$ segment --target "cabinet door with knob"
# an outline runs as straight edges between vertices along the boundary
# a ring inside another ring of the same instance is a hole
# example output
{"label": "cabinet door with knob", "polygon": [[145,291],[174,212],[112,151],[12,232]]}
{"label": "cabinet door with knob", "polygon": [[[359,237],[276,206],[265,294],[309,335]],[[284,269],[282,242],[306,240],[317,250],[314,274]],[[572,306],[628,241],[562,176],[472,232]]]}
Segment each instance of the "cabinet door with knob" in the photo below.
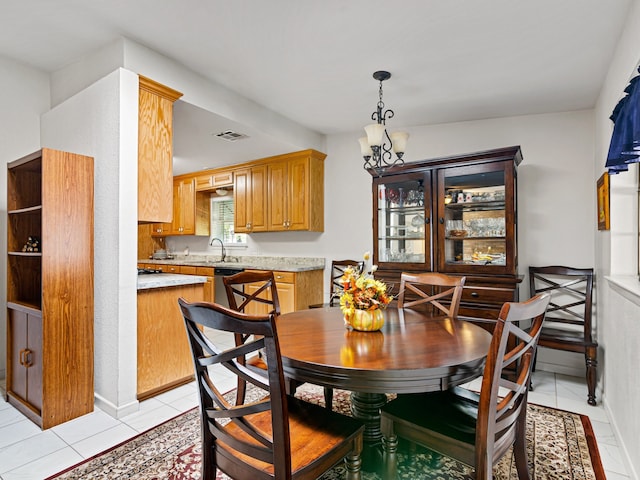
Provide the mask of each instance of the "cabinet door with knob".
{"label": "cabinet door with knob", "polygon": [[267,182],[267,165],[260,165],[238,170],[234,173],[234,229],[236,233],[250,233],[267,231],[267,201],[268,197]]}

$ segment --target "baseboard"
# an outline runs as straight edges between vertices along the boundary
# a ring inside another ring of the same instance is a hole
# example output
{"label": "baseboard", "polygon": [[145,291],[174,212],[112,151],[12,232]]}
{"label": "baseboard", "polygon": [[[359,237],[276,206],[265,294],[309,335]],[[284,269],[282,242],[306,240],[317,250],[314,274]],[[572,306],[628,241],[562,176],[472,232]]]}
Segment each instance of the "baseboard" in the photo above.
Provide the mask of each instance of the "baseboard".
{"label": "baseboard", "polygon": [[620,431],[616,422],[616,418],[613,414],[610,408],[605,395],[603,394],[602,399],[603,406],[608,417],[618,445],[620,450],[622,459],[624,463],[630,480],[640,480],[639,473],[635,470],[631,460],[631,456],[625,445],[621,441],[621,436]]}
{"label": "baseboard", "polygon": [[94,395],[95,402],[95,406],[99,408],[106,413],[111,416],[117,419],[122,418],[130,414],[135,413],[139,411],[139,401],[135,400],[125,405],[117,406],[111,402],[102,397],[98,394]]}

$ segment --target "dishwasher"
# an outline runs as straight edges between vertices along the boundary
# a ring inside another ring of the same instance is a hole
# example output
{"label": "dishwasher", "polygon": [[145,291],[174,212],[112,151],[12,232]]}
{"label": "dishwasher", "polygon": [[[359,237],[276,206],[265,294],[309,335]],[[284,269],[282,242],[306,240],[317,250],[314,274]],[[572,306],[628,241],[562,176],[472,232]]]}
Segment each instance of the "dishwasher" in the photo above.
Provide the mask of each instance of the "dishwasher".
{"label": "dishwasher", "polygon": [[214,267],[214,302],[225,307],[229,308],[229,305],[224,284],[223,281],[223,277],[231,275],[244,271],[244,268],[240,267],[226,266],[224,267]]}

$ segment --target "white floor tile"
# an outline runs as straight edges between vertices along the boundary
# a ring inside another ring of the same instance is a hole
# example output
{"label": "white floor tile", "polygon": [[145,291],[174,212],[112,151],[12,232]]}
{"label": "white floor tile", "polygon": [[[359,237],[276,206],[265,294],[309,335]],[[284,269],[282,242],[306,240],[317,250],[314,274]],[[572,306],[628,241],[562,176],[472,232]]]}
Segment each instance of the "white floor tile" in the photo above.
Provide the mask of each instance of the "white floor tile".
{"label": "white floor tile", "polygon": [[72,446],[84,459],[89,458],[122,442],[139,434],[136,430],[127,425],[119,423],[111,428],[107,429],[73,444]]}
{"label": "white floor tile", "polygon": [[52,428],[53,432],[59,436],[68,444],[72,444],[115,426],[121,423],[117,420],[101,410],[97,408],[91,413],[80,417]]}
{"label": "white floor tile", "polygon": [[555,394],[547,393],[540,393],[537,389],[528,393],[528,402],[534,404],[553,408],[557,408],[557,400]]}
{"label": "white floor tile", "polygon": [[122,422],[139,432],[143,432],[172,418],[180,414],[181,412],[170,406],[161,404],[161,406],[152,410],[143,411],[132,414],[121,419]]}
{"label": "white floor tile", "polygon": [[29,438],[12,444],[7,447],[0,450],[0,473],[4,478],[4,473],[34,462],[40,458],[68,447],[66,443],[51,431],[47,430]]}
{"label": "white floor tile", "polygon": [[609,480],[629,480],[630,478],[629,476],[620,474],[613,472],[605,470],[606,479]]}
{"label": "white floor tile", "polygon": [[195,382],[193,382],[186,385],[181,386],[163,393],[152,398],[166,404],[171,404],[175,401],[183,397],[193,394],[197,394]]}
{"label": "white floor tile", "polygon": [[606,422],[599,421],[590,419],[598,444],[605,444],[617,446],[617,441],[614,433],[610,423]]}
{"label": "white floor tile", "polygon": [[622,457],[620,449],[616,446],[605,444],[598,444],[598,447],[604,469],[608,471],[624,475],[628,474]]}
{"label": "white floor tile", "polygon": [[27,419],[16,411],[22,418],[22,419],[16,422],[12,422],[9,424],[5,424],[0,420],[0,441],[0,455],[3,448],[7,447],[12,444],[16,443],[40,434],[42,433],[41,429],[31,421]]}
{"label": "white floor tile", "polygon": [[65,448],[32,461],[27,464],[2,474],[1,478],[4,480],[35,480],[42,479],[57,473],[83,460],[78,453],[70,447]]}
{"label": "white floor tile", "polygon": [[550,372],[542,371],[534,371],[532,377],[532,383],[533,387],[532,391],[539,393],[549,394],[556,395],[556,383],[555,374]]}

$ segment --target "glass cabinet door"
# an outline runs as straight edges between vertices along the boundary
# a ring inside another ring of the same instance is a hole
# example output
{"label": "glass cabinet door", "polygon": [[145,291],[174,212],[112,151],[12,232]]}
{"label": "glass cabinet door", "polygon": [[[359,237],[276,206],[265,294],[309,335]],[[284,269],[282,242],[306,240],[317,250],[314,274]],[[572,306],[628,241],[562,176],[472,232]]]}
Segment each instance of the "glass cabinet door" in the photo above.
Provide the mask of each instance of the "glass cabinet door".
{"label": "glass cabinet door", "polygon": [[379,178],[374,183],[377,194],[375,201],[375,209],[377,213],[376,229],[375,262],[380,263],[419,264],[423,269],[425,265],[430,269],[430,209],[431,201],[430,174],[422,174],[415,175],[401,175]]}
{"label": "glass cabinet door", "polygon": [[515,213],[513,179],[513,170],[507,162],[500,162],[496,164],[443,169],[438,172],[438,208],[439,214],[438,237],[438,260],[439,272],[472,272],[482,267],[482,272],[509,273],[514,269],[515,235]]}

